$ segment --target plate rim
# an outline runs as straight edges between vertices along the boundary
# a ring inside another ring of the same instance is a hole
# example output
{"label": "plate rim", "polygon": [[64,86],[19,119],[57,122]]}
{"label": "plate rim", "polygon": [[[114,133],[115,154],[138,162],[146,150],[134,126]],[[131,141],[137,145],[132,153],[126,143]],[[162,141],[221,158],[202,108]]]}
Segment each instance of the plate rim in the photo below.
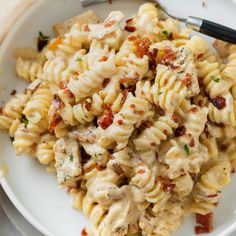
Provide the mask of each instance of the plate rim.
{"label": "plate rim", "polygon": [[[12,190],[5,177],[1,177],[3,178],[0,178],[0,184],[2,188],[11,202],[21,215],[41,233],[45,235],[46,236],[57,236],[51,232],[38,221],[23,205],[18,199],[15,195],[13,190]],[[0,46],[0,59],[4,55],[9,45],[10,41],[12,37],[16,32],[18,28],[31,14],[44,5],[47,5],[48,0],[38,0],[31,4],[25,12],[14,24],[4,39]],[[235,232],[236,234],[236,219],[235,221],[219,234],[218,236],[227,236],[232,233]],[[231,2],[236,5],[236,0],[228,0]]]}

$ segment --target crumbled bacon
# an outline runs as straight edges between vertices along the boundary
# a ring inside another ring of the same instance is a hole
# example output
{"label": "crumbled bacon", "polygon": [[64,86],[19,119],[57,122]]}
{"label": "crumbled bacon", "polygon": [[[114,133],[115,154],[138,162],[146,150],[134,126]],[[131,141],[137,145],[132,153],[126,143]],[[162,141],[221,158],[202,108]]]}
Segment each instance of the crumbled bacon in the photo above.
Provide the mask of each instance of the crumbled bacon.
{"label": "crumbled bacon", "polygon": [[141,125],[141,127],[148,128],[152,127],[151,126],[151,122],[149,121],[144,121]]}
{"label": "crumbled bacon", "polygon": [[168,131],[167,130],[163,130],[163,133],[166,135],[168,135]]}
{"label": "crumbled bacon", "polygon": [[92,106],[92,103],[88,101],[85,102],[85,107],[87,111],[90,111]]}
{"label": "crumbled bacon", "polygon": [[201,60],[202,59],[204,54],[202,53],[198,55],[197,55],[196,59],[199,60]]}
{"label": "crumbled bacon", "polygon": [[156,61],[157,56],[158,52],[158,50],[159,49],[155,48],[151,51],[153,52],[148,52],[149,64],[150,71],[151,70],[155,71],[156,69],[157,62]]}
{"label": "crumbled bacon", "polygon": [[155,106],[155,111],[156,111],[158,115],[163,116],[165,115],[165,111],[160,107],[159,106]]}
{"label": "crumbled bacon", "polygon": [[68,96],[70,98],[74,98],[74,96],[68,88],[68,84],[69,82],[65,80],[63,82],[62,80],[59,84],[59,88],[63,90]]}
{"label": "crumbled bacon", "polygon": [[11,96],[14,96],[16,94],[16,90],[15,89],[11,91],[13,92],[10,93]]}
{"label": "crumbled bacon", "polygon": [[139,169],[138,172],[138,174],[144,174],[145,172],[145,170],[141,169]]}
{"label": "crumbled bacon", "polygon": [[171,63],[169,65],[172,70],[176,70],[177,69],[181,67],[179,65],[175,65]]}
{"label": "crumbled bacon", "polygon": [[131,104],[130,107],[130,108],[135,109],[136,107],[136,105],[135,104]]}
{"label": "crumbled bacon", "polygon": [[89,32],[90,30],[90,29],[88,25],[89,24],[85,24],[83,27],[83,31],[85,32]]}
{"label": "crumbled bacon", "polygon": [[99,125],[104,129],[106,129],[113,123],[114,115],[112,111],[110,106],[106,106],[105,109],[104,113],[100,121],[99,120]]}
{"label": "crumbled bacon", "polygon": [[196,215],[196,220],[197,224],[200,224],[200,226],[196,226],[195,229],[195,233],[197,234],[208,233],[212,231],[213,229],[213,213],[209,213],[205,215],[197,214]]}
{"label": "crumbled bacon", "polygon": [[180,120],[179,116],[175,113],[173,113],[172,118],[174,122],[179,123],[180,121]]}
{"label": "crumbled bacon", "polygon": [[117,123],[120,125],[124,124],[123,123],[123,121],[124,120],[121,119],[117,120]]}
{"label": "crumbled bacon", "polygon": [[220,110],[225,108],[226,106],[226,100],[225,98],[221,96],[218,96],[212,99],[211,100],[212,104]]}
{"label": "crumbled bacon", "polygon": [[191,109],[191,111],[195,113],[196,112],[198,111],[198,108],[195,106],[194,105]]}
{"label": "crumbled bacon", "polygon": [[120,84],[122,85],[126,85],[123,87],[130,87],[128,86],[132,87],[136,84],[138,80],[138,74],[136,75],[137,77],[135,78],[124,78],[120,79]]}
{"label": "crumbled bacon", "polygon": [[192,74],[188,73],[186,73],[183,81],[186,86],[189,87],[192,83]]}
{"label": "crumbled bacon", "polygon": [[104,88],[110,83],[111,79],[109,78],[107,78],[103,80],[102,84],[102,88]]}
{"label": "crumbled bacon", "polygon": [[168,177],[158,176],[157,179],[157,181],[161,183],[162,188],[164,192],[168,192],[172,191],[175,187],[175,184],[171,183],[170,179],[166,178]]}
{"label": "crumbled bacon", "polygon": [[186,132],[186,130],[185,126],[182,126],[178,127],[175,131],[175,137],[178,137],[183,136]]}
{"label": "crumbled bacon", "polygon": [[128,41],[133,41],[137,40],[137,36],[132,35],[128,37]]}
{"label": "crumbled bacon", "polygon": [[140,38],[142,39],[138,39],[135,43],[135,45],[137,49],[136,53],[137,57],[142,58],[143,58],[144,55],[147,55],[148,57],[149,52],[149,48],[151,44],[151,41],[147,38]]}
{"label": "crumbled bacon", "polygon": [[190,147],[194,147],[195,146],[195,142],[193,138],[191,138],[189,145]]}
{"label": "crumbled bacon", "polygon": [[176,53],[170,48],[172,47],[166,46],[164,49],[164,54],[162,58],[161,59],[161,64],[168,65],[171,61],[176,59]]}
{"label": "crumbled bacon", "polygon": [[151,142],[150,145],[154,147],[155,145],[156,147],[156,143],[155,142]]}
{"label": "crumbled bacon", "polygon": [[88,235],[86,229],[84,227],[81,232],[81,236],[87,236]]}
{"label": "crumbled bacon", "polygon": [[102,56],[99,60],[99,62],[103,62],[108,60],[108,57],[106,56]]}
{"label": "crumbled bacon", "polygon": [[103,171],[106,167],[105,166],[101,164],[97,164],[96,169],[99,171]]}
{"label": "crumbled bacon", "polygon": [[227,150],[227,149],[229,145],[227,144],[222,144],[220,147],[220,149],[224,151]]}
{"label": "crumbled bacon", "polygon": [[136,27],[132,26],[130,26],[126,25],[125,28],[126,31],[131,32],[135,32],[136,31]]}

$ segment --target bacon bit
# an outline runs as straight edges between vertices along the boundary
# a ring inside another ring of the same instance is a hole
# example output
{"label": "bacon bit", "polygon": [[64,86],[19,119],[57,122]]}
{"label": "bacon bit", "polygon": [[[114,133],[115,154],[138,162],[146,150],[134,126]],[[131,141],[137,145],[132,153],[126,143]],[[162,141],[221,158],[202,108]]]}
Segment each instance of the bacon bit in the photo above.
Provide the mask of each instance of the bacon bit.
{"label": "bacon bit", "polygon": [[213,229],[213,213],[209,213],[205,215],[197,214],[196,215],[196,220],[197,224],[199,224],[202,226],[196,226],[195,228],[195,232],[196,234],[207,233],[211,232]]}
{"label": "bacon bit", "polygon": [[66,89],[68,86],[68,81],[64,80],[65,81],[61,81],[59,84],[59,88],[62,89]]}
{"label": "bacon bit", "polygon": [[152,52],[148,52],[149,64],[150,71],[151,70],[155,71],[156,69],[157,64],[156,60],[158,52],[158,49],[156,48],[154,48]]}
{"label": "bacon bit", "polygon": [[220,146],[221,150],[225,151],[226,149],[227,151],[227,149],[229,145],[225,144],[223,144]]}
{"label": "bacon bit", "polygon": [[199,175],[198,174],[190,173],[190,175],[192,179],[195,183],[198,182],[199,178]]}
{"label": "bacon bit", "polygon": [[128,41],[134,41],[138,39],[137,36],[132,35],[128,37]]}
{"label": "bacon bit", "polygon": [[90,30],[90,29],[88,25],[89,24],[85,24],[83,27],[83,31],[85,32],[89,32]]}
{"label": "bacon bit", "polygon": [[92,106],[92,103],[87,101],[85,103],[85,107],[87,111],[90,111]]}
{"label": "bacon bit", "polygon": [[115,173],[120,176],[124,174],[125,173],[120,164],[116,163],[115,162],[112,166]]}
{"label": "bacon bit", "polygon": [[97,164],[96,169],[99,171],[103,171],[106,167],[101,164]]}
{"label": "bacon bit", "polygon": [[169,65],[172,70],[175,70],[181,67],[179,66],[180,65],[176,66],[171,63],[169,64],[171,65]]}
{"label": "bacon bit", "polygon": [[145,170],[141,169],[139,169],[137,173],[140,174],[144,174],[145,172]]}
{"label": "bacon bit", "polygon": [[48,50],[55,51],[57,49],[58,45],[62,43],[63,41],[64,40],[60,37],[57,37],[57,38],[51,41],[48,47],[50,49]]}
{"label": "bacon bit", "polygon": [[189,146],[192,147],[196,146],[195,145],[195,142],[193,138],[190,140]]}
{"label": "bacon bit", "polygon": [[135,43],[135,45],[137,49],[136,53],[137,57],[142,58],[143,58],[144,55],[147,55],[148,57],[149,52],[149,48],[151,44],[151,41],[147,38],[141,38],[143,39],[138,39]]}
{"label": "bacon bit", "polygon": [[217,194],[210,194],[212,195],[207,195],[207,197],[212,198],[217,197],[219,195]]}
{"label": "bacon bit", "polygon": [[120,125],[124,124],[123,123],[123,121],[124,120],[121,119],[117,120],[117,123]]}
{"label": "bacon bit", "polygon": [[196,58],[197,60],[201,60],[202,59],[204,54],[203,53],[199,54]]}
{"label": "bacon bit", "polygon": [[136,107],[136,105],[135,104],[131,104],[130,107],[130,108],[135,109]]}
{"label": "bacon bit", "polygon": [[59,84],[59,88],[63,90],[65,94],[66,93],[67,94],[69,98],[74,98],[74,94],[72,94],[70,90],[68,88],[68,84],[69,82],[65,80],[63,82],[62,80]]}
{"label": "bacon bit", "polygon": [[151,126],[151,122],[150,121],[146,121],[142,123],[141,126],[145,128],[150,128]]}
{"label": "bacon bit", "polygon": [[155,110],[160,116],[164,116],[165,115],[165,111],[160,107],[159,106],[155,106]]}
{"label": "bacon bit", "polygon": [[150,145],[152,146],[156,146],[156,143],[155,142],[151,142]]}
{"label": "bacon bit", "polygon": [[174,122],[179,123],[180,121],[180,120],[179,116],[175,113],[173,113],[172,118]]}
{"label": "bacon bit", "polygon": [[217,96],[216,98],[211,99],[212,104],[220,110],[225,108],[226,106],[226,99],[225,98],[221,96]]}
{"label": "bacon bit", "polygon": [[49,132],[52,133],[53,133],[58,124],[60,123],[62,119],[60,118],[62,117],[58,117],[52,121],[49,122]]}
{"label": "bacon bit", "polygon": [[222,128],[225,128],[225,125],[222,123],[215,123],[215,126]]}
{"label": "bacon bit", "polygon": [[99,61],[99,62],[103,62],[108,60],[108,57],[104,56],[100,58]]}
{"label": "bacon bit", "polygon": [[186,72],[185,77],[183,81],[184,83],[188,88],[192,83],[192,74],[188,73],[187,74]]}
{"label": "bacon bit", "polygon": [[232,168],[231,173],[232,174],[236,173],[235,172],[235,168]]}
{"label": "bacon bit", "polygon": [[135,32],[136,31],[136,27],[132,26],[130,26],[126,25],[125,28],[126,31],[131,32]]}
{"label": "bacon bit", "polygon": [[88,234],[85,228],[83,228],[81,232],[81,236],[87,236]]}
{"label": "bacon bit", "polygon": [[126,20],[126,23],[129,23],[133,21],[133,18],[130,18]]}
{"label": "bacon bit", "polygon": [[163,130],[163,133],[166,135],[168,135],[168,131],[167,130]]}
{"label": "bacon bit", "polygon": [[104,88],[110,83],[111,79],[109,78],[107,78],[103,80],[102,84],[102,88]]}
{"label": "bacon bit", "polygon": [[121,104],[124,104],[127,98],[129,90],[128,92],[128,89],[126,89],[122,91],[122,95]]}
{"label": "bacon bit", "polygon": [[104,113],[100,121],[99,120],[99,125],[104,129],[106,129],[113,123],[114,115],[112,111],[110,106],[107,106],[105,109]]}
{"label": "bacon bit", "polygon": [[162,188],[164,192],[168,192],[172,191],[175,187],[175,184],[171,183],[170,179],[166,178],[168,177],[158,176],[157,179],[157,181],[161,183]]}
{"label": "bacon bit", "polygon": [[10,93],[11,96],[14,96],[16,94],[16,90],[15,89],[11,91],[13,92]]}
{"label": "bacon bit", "polygon": [[179,137],[184,135],[186,132],[186,128],[183,126],[178,127],[175,131],[175,137]]}
{"label": "bacon bit", "polygon": [[172,50],[169,46],[166,46],[164,49],[164,54],[161,60],[161,64],[167,65],[169,64],[171,60],[175,60],[176,58],[176,53],[173,51]]}
{"label": "bacon bit", "polygon": [[199,100],[198,105],[198,106],[203,107],[205,105],[203,103],[205,102],[203,100]]}

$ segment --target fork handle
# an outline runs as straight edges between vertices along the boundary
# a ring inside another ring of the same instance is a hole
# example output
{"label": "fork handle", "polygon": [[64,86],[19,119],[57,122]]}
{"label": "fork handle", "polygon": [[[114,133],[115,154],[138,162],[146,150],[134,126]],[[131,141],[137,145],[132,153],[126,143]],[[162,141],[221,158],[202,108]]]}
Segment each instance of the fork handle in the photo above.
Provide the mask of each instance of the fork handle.
{"label": "fork handle", "polygon": [[219,24],[214,22],[199,18],[190,16],[186,22],[186,26],[191,28],[196,31],[200,32],[204,34],[212,37],[218,39],[234,44],[236,44],[236,30],[233,29]]}

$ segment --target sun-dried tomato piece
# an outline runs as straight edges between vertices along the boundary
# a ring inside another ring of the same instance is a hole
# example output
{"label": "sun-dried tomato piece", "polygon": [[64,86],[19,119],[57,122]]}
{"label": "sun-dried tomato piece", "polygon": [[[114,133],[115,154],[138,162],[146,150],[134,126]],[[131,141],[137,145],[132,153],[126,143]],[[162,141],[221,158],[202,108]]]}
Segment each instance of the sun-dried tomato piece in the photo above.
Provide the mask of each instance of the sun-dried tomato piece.
{"label": "sun-dried tomato piece", "polygon": [[196,215],[196,220],[197,224],[200,224],[200,226],[196,226],[195,228],[195,232],[196,234],[207,233],[211,232],[213,229],[213,213],[209,213],[205,215],[197,214]]}
{"label": "sun-dried tomato piece", "polygon": [[221,96],[218,96],[212,99],[211,100],[212,104],[220,110],[225,108],[226,106],[226,100],[225,98]]}
{"label": "sun-dried tomato piece", "polygon": [[99,120],[99,125],[104,129],[106,129],[113,123],[114,115],[112,111],[110,106],[107,106],[105,109],[104,113],[100,121]]}
{"label": "sun-dried tomato piece", "polygon": [[185,126],[182,126],[178,127],[175,131],[175,137],[178,137],[183,136],[186,132],[186,130]]}

